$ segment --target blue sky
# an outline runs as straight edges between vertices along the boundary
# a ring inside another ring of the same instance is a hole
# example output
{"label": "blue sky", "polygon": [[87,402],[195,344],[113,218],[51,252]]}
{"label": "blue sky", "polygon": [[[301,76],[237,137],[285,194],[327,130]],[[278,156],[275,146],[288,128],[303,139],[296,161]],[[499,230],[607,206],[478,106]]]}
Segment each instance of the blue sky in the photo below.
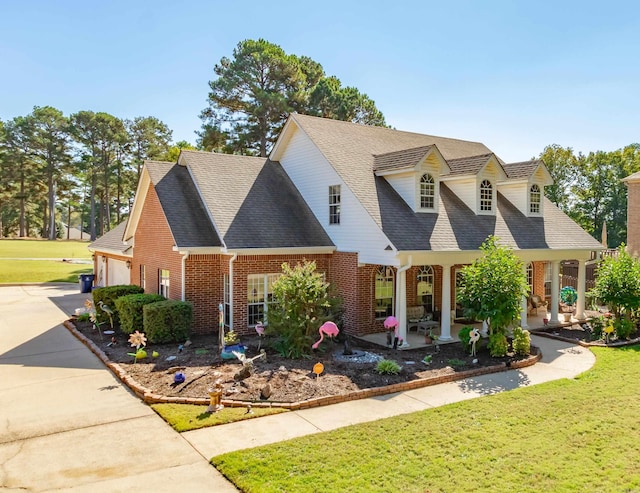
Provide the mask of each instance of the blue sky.
{"label": "blue sky", "polygon": [[633,2],[547,1],[354,1],[295,2],[291,1],[129,1],[0,0],[0,120],[28,114],[34,106],[54,105],[66,114],[82,110],[105,111],[121,118],[154,115],[172,128],[174,139],[194,142],[201,122],[197,115],[206,105],[208,81],[214,78],[213,67],[224,56],[229,56],[240,40],[263,38],[282,47],[288,53],[307,56],[322,64],[327,74],[337,76],[344,85],[354,86],[374,100],[389,124],[398,129],[483,142],[508,163],[536,157],[546,145],[555,143],[579,151],[614,150],[640,140],[640,5]]}

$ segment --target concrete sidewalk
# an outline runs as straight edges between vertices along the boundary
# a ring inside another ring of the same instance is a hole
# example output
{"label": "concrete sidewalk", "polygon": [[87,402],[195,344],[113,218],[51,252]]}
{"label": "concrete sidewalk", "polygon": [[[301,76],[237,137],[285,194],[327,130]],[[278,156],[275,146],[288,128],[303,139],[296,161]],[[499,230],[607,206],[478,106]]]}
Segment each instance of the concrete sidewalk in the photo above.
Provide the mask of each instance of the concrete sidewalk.
{"label": "concrete sidewalk", "polygon": [[113,376],[95,356],[60,324],[90,295],[80,295],[77,284],[65,285],[37,285],[0,287],[0,490],[98,492],[118,492],[145,491],[236,492],[236,488],[227,481],[187,442]]}
{"label": "concrete sidewalk", "polygon": [[561,378],[572,378],[592,367],[595,362],[595,356],[587,348],[532,335],[532,343],[542,349],[543,359],[535,365],[518,370],[510,370],[394,394],[274,415],[261,418],[187,432],[182,434],[203,456],[209,458],[223,453],[277,442],[296,437],[327,431],[346,426],[413,412],[473,398],[480,397]]}

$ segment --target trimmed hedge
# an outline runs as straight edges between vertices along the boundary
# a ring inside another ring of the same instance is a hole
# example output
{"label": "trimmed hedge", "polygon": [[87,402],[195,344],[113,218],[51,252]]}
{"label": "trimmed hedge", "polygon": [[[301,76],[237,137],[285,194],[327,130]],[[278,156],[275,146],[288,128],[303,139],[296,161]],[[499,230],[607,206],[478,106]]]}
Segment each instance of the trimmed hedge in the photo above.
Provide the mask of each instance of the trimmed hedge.
{"label": "trimmed hedge", "polygon": [[123,332],[130,334],[136,330],[143,331],[143,306],[149,304],[166,300],[163,296],[158,294],[129,294],[116,299],[115,304],[120,320],[120,327]]}
{"label": "trimmed hedge", "polygon": [[115,285],[113,286],[104,287],[94,289],[92,293],[94,306],[96,311],[98,321],[101,323],[105,322],[109,323],[109,316],[100,309],[98,301],[101,301],[113,311],[113,318],[114,326],[120,324],[115,300],[122,296],[133,294],[139,294],[144,293],[144,289],[136,285]]}
{"label": "trimmed hedge", "polygon": [[153,343],[184,342],[189,338],[193,321],[193,308],[191,303],[174,300],[167,300],[148,304],[143,306],[143,328],[149,342]]}

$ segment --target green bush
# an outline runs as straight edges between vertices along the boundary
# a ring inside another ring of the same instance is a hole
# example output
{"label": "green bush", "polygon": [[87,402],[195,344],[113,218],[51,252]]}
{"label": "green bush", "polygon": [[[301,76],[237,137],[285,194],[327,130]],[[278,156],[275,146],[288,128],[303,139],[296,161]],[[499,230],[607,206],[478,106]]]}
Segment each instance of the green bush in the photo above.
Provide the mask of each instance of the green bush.
{"label": "green bush", "polygon": [[604,329],[607,324],[606,320],[605,320],[604,316],[599,316],[592,319],[590,323],[591,329],[591,340],[599,340],[603,338],[604,334]]}
{"label": "green bush", "polygon": [[505,335],[501,333],[495,333],[490,335],[489,340],[488,347],[491,357],[503,357],[507,355],[508,349],[508,343],[507,339]]}
{"label": "green bush", "polygon": [[619,318],[614,320],[614,324],[615,333],[618,339],[628,339],[636,330],[634,322],[632,320],[625,318]]}
{"label": "green bush", "polygon": [[383,359],[378,362],[376,366],[376,371],[380,374],[397,375],[401,370],[401,368],[397,362],[390,360]]}
{"label": "green bush", "polygon": [[471,326],[466,326],[461,328],[459,332],[458,336],[462,344],[464,352],[466,353],[470,352],[471,348],[470,337],[470,333],[474,328]]}
{"label": "green bush", "polygon": [[146,294],[132,294],[119,297],[115,301],[115,306],[120,319],[120,327],[123,332],[130,334],[136,330],[143,331],[143,306],[148,304],[166,300],[163,296],[156,294]]}
{"label": "green bush", "polygon": [[94,289],[92,293],[94,307],[96,311],[98,322],[101,323],[109,322],[109,316],[100,308],[99,303],[101,300],[113,313],[113,322],[115,325],[119,324],[119,319],[115,302],[119,297],[131,294],[137,294],[144,293],[144,289],[136,285],[115,285],[113,286],[104,287]]}
{"label": "green bush", "polygon": [[463,367],[467,364],[466,361],[456,358],[452,358],[447,360],[448,364],[453,368],[456,368]]}
{"label": "green bush", "polygon": [[530,344],[531,346],[530,331],[522,329],[522,327],[517,327],[513,329],[513,350],[516,355],[525,356],[530,354]]}
{"label": "green bush", "polygon": [[149,342],[154,343],[182,342],[186,341],[189,337],[193,320],[193,308],[191,303],[174,300],[167,300],[148,304],[143,306],[143,323],[144,331]]}

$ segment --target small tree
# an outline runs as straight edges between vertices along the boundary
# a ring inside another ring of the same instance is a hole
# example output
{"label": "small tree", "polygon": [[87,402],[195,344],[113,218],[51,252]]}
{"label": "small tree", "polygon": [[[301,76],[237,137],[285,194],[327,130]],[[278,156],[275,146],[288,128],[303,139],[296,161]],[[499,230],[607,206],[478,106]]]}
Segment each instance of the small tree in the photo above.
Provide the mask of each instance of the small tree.
{"label": "small tree", "polygon": [[313,338],[321,324],[329,318],[329,314],[336,301],[329,293],[329,283],[325,282],[322,273],[317,272],[315,262],[305,261],[292,267],[287,263],[282,264],[282,275],[273,284],[274,303],[268,311],[268,333],[277,335],[276,349],[285,356],[295,358],[310,355]]}
{"label": "small tree", "polygon": [[515,256],[509,247],[498,245],[498,238],[490,235],[480,248],[484,255],[462,269],[462,284],[458,297],[466,316],[475,319],[488,321],[490,334],[498,333],[505,334],[508,326],[519,320],[522,300],[528,293],[528,285],[522,261]]}
{"label": "small tree", "polygon": [[627,320],[631,319],[632,312],[640,308],[640,262],[635,258],[630,256],[627,252],[624,243],[619,247],[619,253],[617,257],[606,257],[600,262],[594,288],[588,294],[609,307],[609,309],[617,319],[624,316]]}

